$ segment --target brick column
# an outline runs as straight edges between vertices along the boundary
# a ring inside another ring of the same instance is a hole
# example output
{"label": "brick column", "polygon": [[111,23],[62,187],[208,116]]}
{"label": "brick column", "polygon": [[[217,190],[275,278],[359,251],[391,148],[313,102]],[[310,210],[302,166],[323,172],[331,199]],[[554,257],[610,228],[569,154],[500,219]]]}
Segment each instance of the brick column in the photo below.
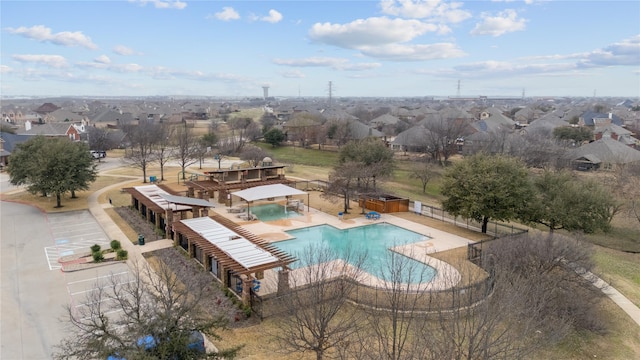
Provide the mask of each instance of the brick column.
{"label": "brick column", "polygon": [[173,222],[173,211],[169,209],[168,209],[166,210],[165,211],[165,223],[166,227],[165,232],[168,239],[171,231],[171,227]]}
{"label": "brick column", "polygon": [[160,217],[161,217],[160,213],[154,212],[154,220],[155,228],[158,229],[160,228]]}
{"label": "brick column", "polygon": [[245,306],[249,306],[251,302],[250,291],[250,290],[253,285],[253,280],[251,277],[247,276],[243,281],[242,294],[242,301]]}
{"label": "brick column", "polygon": [[289,278],[289,271],[288,269],[284,269],[278,272],[278,286],[277,291],[278,293],[282,293],[287,291],[290,289]]}
{"label": "brick column", "polygon": [[210,256],[203,251],[203,257],[202,262],[206,271],[209,272],[211,271],[211,265]]}
{"label": "brick column", "polygon": [[219,272],[221,281],[224,288],[228,288],[229,286],[228,280],[227,271],[226,267],[225,267],[219,263]]}

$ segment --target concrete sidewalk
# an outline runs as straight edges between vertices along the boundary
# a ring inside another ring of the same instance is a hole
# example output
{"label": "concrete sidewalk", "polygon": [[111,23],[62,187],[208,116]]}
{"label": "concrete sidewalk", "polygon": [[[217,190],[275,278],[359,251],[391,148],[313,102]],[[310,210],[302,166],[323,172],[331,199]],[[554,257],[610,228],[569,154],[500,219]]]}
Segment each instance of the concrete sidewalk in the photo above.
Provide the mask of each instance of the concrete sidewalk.
{"label": "concrete sidewalk", "polygon": [[123,249],[127,250],[128,254],[128,258],[127,263],[132,269],[135,263],[143,264],[147,260],[143,257],[143,253],[173,246],[173,242],[168,239],[148,242],[143,245],[135,245],[122,231],[105,211],[104,209],[111,206],[108,204],[99,204],[98,197],[102,194],[112,189],[121,187],[131,181],[129,180],[123,182],[114,184],[99,190],[90,195],[87,199],[89,210],[96,220],[101,226],[110,239],[120,241]]}

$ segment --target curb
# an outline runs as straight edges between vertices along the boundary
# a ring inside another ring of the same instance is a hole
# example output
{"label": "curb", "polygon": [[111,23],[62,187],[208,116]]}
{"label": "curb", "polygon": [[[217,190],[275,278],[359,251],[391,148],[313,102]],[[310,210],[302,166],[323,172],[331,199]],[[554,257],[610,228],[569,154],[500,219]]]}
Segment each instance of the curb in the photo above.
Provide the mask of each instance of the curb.
{"label": "curb", "polygon": [[98,263],[79,263],[69,264],[71,268],[65,268],[65,264],[62,264],[61,271],[67,273],[80,271],[94,268],[107,266],[120,263],[126,262],[126,260],[109,260],[109,261]]}

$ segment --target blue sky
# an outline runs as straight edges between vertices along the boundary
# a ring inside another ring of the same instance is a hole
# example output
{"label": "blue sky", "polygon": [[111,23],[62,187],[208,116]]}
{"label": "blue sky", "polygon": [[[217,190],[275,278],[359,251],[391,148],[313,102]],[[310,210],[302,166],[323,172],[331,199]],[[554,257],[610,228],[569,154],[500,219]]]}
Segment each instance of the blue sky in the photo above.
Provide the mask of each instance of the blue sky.
{"label": "blue sky", "polygon": [[0,92],[1,96],[154,96],[177,95],[262,97],[262,86],[269,85],[269,96],[328,96],[330,81],[333,97],[382,96],[491,96],[549,96],[640,96],[640,1],[507,0],[493,1],[386,0],[374,1],[265,1],[138,0],[124,1],[1,1]]}

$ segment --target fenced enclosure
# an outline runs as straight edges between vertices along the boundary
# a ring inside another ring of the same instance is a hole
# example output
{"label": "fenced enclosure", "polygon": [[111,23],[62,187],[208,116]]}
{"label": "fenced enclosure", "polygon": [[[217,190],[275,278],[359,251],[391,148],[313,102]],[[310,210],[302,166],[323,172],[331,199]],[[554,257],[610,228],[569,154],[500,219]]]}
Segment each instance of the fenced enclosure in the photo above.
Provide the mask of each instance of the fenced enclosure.
{"label": "fenced enclosure", "polygon": [[[438,207],[424,204],[420,204],[419,209],[416,209],[416,200],[409,199],[407,211],[413,212],[420,215],[445,222],[453,224],[457,226],[478,232],[480,232],[482,227],[482,223],[469,219],[464,219],[459,216],[455,216]],[[487,228],[487,233],[492,236],[497,238],[502,236],[519,234],[529,232],[526,228],[515,226],[512,224],[506,224],[489,220]],[[299,181],[293,182],[290,186],[303,191],[325,191],[328,186],[328,182],[321,180],[310,180],[308,181]],[[353,198],[358,200],[358,195]]]}
{"label": "fenced enclosure", "polygon": [[[292,304],[307,301],[311,305],[324,301],[333,300],[338,296],[345,296],[345,300],[365,309],[377,311],[390,311],[397,310],[405,312],[410,312],[415,316],[419,317],[440,316],[449,311],[472,307],[489,296],[493,289],[493,279],[487,275],[484,279],[465,286],[455,286],[442,290],[401,290],[392,286],[387,287],[366,285],[348,277],[340,277],[324,280],[322,284],[312,284],[294,288],[281,293],[275,293],[262,296],[252,293],[252,306],[254,313],[262,319],[283,314],[291,310]],[[313,286],[321,286],[327,290],[319,291]],[[331,292],[331,287],[339,288],[339,291]],[[292,301],[293,297],[297,301]]]}

